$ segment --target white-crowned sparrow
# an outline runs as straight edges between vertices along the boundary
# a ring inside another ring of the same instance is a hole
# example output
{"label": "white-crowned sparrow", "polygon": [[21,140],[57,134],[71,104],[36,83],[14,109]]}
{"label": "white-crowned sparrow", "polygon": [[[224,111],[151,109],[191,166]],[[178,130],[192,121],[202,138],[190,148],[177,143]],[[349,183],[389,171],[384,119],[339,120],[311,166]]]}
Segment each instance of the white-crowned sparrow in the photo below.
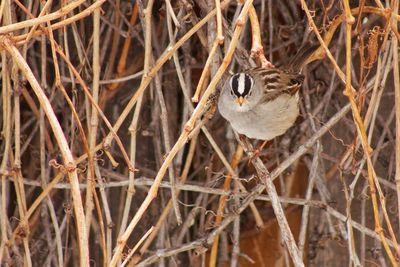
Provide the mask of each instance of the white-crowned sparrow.
{"label": "white-crowned sparrow", "polygon": [[219,111],[224,118],[229,121],[233,129],[239,133],[245,135],[250,138],[264,140],[270,140],[286,132],[294,123],[299,113],[298,103],[299,99],[298,91],[302,84],[304,76],[300,74],[300,70],[312,53],[317,49],[314,45],[301,49],[286,67],[265,69],[266,68],[256,68],[235,74],[226,81],[221,91],[218,106]]}

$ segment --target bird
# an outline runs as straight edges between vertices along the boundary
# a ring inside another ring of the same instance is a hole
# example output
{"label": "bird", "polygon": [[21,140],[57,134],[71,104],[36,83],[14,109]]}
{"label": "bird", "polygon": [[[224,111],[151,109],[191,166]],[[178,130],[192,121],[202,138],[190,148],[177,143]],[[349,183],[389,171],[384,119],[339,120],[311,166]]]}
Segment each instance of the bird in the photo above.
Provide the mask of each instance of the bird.
{"label": "bird", "polygon": [[231,125],[235,131],[252,139],[264,140],[267,141],[283,134],[294,124],[299,114],[299,92],[305,77],[300,73],[303,66],[307,63],[317,46],[314,45],[305,46],[283,67],[274,67],[269,68],[257,67],[234,74],[223,84],[218,102],[218,108],[219,112]]}

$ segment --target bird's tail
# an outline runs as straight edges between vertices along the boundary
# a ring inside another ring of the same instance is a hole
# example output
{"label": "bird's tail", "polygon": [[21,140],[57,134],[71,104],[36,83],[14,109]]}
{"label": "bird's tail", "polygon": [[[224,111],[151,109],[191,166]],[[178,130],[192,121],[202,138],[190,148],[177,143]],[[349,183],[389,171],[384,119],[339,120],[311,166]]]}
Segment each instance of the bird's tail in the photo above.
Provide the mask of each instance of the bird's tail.
{"label": "bird's tail", "polygon": [[310,63],[309,60],[315,51],[319,48],[319,44],[306,44],[301,47],[296,54],[289,62],[287,65],[292,71],[296,72],[300,72],[303,67],[307,64]]}

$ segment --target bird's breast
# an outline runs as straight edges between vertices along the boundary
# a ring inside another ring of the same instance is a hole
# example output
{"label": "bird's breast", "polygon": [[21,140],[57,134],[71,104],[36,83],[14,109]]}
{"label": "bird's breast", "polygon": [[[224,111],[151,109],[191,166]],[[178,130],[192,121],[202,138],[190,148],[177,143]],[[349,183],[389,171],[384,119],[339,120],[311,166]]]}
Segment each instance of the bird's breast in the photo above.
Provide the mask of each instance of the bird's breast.
{"label": "bird's breast", "polygon": [[232,106],[230,112],[223,114],[221,113],[231,124],[234,130],[241,134],[243,134],[250,138],[264,140],[270,140],[286,132],[294,123],[299,114],[298,103],[298,95],[293,96],[287,95],[282,95],[272,101],[260,103],[252,109],[247,111],[243,111]]}

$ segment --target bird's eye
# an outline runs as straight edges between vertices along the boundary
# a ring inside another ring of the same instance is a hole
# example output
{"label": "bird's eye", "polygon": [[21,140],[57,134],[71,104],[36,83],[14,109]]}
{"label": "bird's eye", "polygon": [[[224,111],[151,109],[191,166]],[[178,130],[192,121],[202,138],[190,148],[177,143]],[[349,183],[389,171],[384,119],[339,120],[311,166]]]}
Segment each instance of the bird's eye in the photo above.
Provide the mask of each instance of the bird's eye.
{"label": "bird's eye", "polygon": [[251,98],[252,92],[251,88],[248,93],[248,97],[249,95]]}
{"label": "bird's eye", "polygon": [[230,90],[230,93],[233,98],[235,95],[233,91],[234,90]]}

